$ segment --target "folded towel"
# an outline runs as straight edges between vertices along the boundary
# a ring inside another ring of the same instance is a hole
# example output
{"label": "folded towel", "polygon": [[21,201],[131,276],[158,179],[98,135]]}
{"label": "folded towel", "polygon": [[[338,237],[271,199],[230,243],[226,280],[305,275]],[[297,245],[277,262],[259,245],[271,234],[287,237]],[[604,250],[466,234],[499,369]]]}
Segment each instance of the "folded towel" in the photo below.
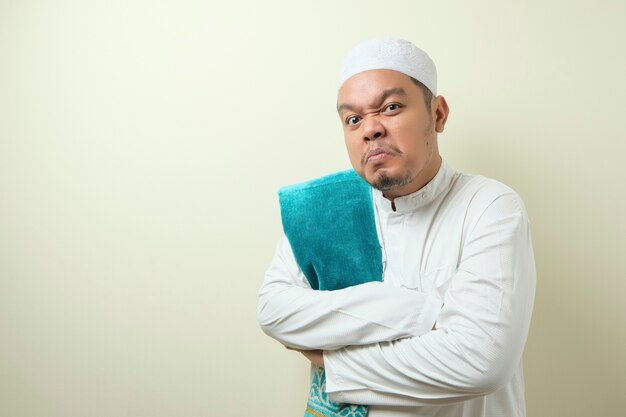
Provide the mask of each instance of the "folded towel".
{"label": "folded towel", "polygon": [[[372,281],[382,281],[382,254],[377,234],[370,186],[352,170],[340,172],[302,183],[282,188],[279,192],[283,229],[289,241],[297,262],[313,289],[320,290],[335,290]],[[366,417],[368,406],[360,405],[339,404],[329,401],[325,389],[325,374],[323,369],[314,367],[312,374],[312,384],[305,417],[332,417],[337,416]]]}

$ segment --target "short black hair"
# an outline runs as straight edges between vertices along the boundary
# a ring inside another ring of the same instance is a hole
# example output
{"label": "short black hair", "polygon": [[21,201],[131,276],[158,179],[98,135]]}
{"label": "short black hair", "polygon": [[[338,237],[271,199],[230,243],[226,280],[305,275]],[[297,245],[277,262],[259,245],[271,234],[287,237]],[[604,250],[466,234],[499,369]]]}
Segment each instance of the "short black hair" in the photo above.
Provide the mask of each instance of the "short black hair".
{"label": "short black hair", "polygon": [[433,96],[433,94],[430,89],[423,84],[423,83],[412,77],[410,77],[414,84],[415,84],[422,89],[426,106],[427,109],[429,113],[430,113],[432,109],[431,104]]}

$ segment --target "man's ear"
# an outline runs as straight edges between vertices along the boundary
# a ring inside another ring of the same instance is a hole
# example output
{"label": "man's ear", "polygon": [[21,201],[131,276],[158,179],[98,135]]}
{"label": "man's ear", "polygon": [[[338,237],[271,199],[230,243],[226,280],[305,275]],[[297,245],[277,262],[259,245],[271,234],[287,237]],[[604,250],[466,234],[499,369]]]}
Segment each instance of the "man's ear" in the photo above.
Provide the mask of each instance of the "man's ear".
{"label": "man's ear", "polygon": [[449,113],[449,108],[447,102],[443,96],[436,96],[433,101],[433,105],[435,116],[435,129],[437,133],[442,133],[446,124]]}

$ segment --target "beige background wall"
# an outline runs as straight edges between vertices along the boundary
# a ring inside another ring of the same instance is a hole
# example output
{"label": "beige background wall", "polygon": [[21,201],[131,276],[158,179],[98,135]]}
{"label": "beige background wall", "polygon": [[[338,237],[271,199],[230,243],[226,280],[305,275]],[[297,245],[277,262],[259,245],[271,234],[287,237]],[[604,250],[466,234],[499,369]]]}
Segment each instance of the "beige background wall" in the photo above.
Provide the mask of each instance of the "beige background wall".
{"label": "beige background wall", "polygon": [[427,49],[438,65],[440,90],[452,108],[448,127],[441,139],[443,155],[458,169],[493,176],[514,187],[524,198],[532,220],[539,275],[535,314],[526,353],[528,416],[622,416],[626,372],[625,239],[625,136],[626,64],[624,51],[626,4],[622,1],[323,1],[54,1],[0,0],[0,415],[9,417],[150,416],[298,416],[301,412],[307,391],[307,363],[262,334],[256,323],[256,293],[280,232],[276,192],[277,187],[347,167],[340,126],[333,109],[339,61],[349,46],[366,37],[397,34]]}

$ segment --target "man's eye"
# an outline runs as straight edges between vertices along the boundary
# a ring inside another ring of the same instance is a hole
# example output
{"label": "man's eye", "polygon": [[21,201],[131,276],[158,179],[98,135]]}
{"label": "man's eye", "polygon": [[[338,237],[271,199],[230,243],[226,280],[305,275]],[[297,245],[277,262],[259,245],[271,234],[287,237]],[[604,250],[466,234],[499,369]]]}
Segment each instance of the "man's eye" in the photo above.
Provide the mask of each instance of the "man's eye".
{"label": "man's eye", "polygon": [[355,125],[361,120],[359,116],[351,116],[346,119],[346,124],[349,125]]}
{"label": "man's eye", "polygon": [[383,112],[391,112],[399,109],[401,105],[393,103],[388,105],[383,109]]}

